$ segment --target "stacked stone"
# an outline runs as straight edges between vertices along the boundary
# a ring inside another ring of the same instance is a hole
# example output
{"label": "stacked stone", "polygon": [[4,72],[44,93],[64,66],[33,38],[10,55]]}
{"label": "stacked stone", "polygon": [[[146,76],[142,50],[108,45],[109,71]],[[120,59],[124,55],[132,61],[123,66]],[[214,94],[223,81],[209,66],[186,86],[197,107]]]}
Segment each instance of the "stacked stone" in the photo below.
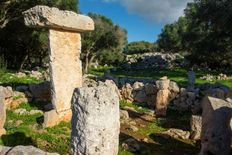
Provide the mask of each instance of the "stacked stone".
{"label": "stacked stone", "polygon": [[167,107],[169,103],[170,99],[171,92],[170,91],[168,88],[169,88],[170,80],[166,77],[165,77],[161,78],[162,79],[156,81],[156,86],[158,90],[156,98],[156,105],[155,103],[156,107],[155,112],[156,112],[156,116],[166,116]]}
{"label": "stacked stone", "polygon": [[23,12],[25,24],[30,27],[48,28],[49,30],[50,51],[49,56],[50,60],[49,65],[50,67],[52,102],[54,110],[45,113],[45,117],[44,124],[45,127],[57,125],[61,121],[70,121],[71,117],[71,100],[73,93],[74,89],[82,86],[82,69],[80,57],[81,49],[81,39],[80,32],[90,31],[94,29],[94,23],[92,19],[86,16],[80,15],[70,11],[62,11],[56,8],[50,8],[46,6],[36,6],[24,12]]}

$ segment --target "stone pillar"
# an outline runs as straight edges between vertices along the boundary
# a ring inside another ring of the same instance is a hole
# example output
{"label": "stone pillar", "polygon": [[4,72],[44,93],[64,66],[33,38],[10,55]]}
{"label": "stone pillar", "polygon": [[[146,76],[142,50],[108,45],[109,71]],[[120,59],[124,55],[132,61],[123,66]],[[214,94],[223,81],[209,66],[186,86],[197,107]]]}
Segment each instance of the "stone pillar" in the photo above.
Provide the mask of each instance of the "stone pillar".
{"label": "stone pillar", "polygon": [[200,155],[214,154],[215,155],[230,155],[230,150],[232,135],[231,131],[232,123],[231,119],[232,117],[232,103],[227,102],[221,99],[210,97],[205,97],[202,103],[203,110],[202,117],[202,123],[201,142],[201,146],[202,144]]}
{"label": "stone pillar", "polygon": [[156,81],[156,86],[158,90],[156,98],[156,102],[155,107],[156,116],[166,116],[167,107],[169,103],[170,99],[170,95],[171,93],[169,89],[168,90],[170,82],[170,80],[166,77],[165,77],[161,78],[162,79]]}
{"label": "stone pillar", "polygon": [[113,86],[109,86],[106,82],[106,84],[102,84],[96,87],[83,87],[75,90],[73,97],[73,105],[72,109],[73,113],[72,122],[71,147],[72,154],[75,155],[117,155],[118,153],[119,138],[120,128],[120,124],[119,99],[118,95]]}
{"label": "stone pillar", "polygon": [[196,76],[194,71],[192,70],[191,69],[188,73],[188,85],[187,89],[188,91],[193,92],[195,91],[195,82]]}
{"label": "stone pillar", "polygon": [[44,126],[46,127],[53,126],[57,124],[62,121],[70,121],[72,113],[71,112],[71,100],[73,93],[74,89],[82,86],[82,69],[80,57],[81,49],[81,39],[80,32],[90,31],[94,29],[94,24],[92,19],[86,16],[80,15],[70,11],[62,11],[56,8],[52,8],[45,6],[36,6],[24,12],[23,12],[25,24],[31,27],[49,28],[49,43],[50,51],[49,55],[50,61],[51,92],[52,98],[52,102],[54,110],[45,113],[44,120]]}
{"label": "stone pillar", "polygon": [[6,133],[5,128],[4,130],[4,126],[6,119],[6,107],[4,101],[5,103],[5,96],[3,92],[4,91],[1,91],[2,90],[4,89],[0,89],[0,130],[0,136]]}

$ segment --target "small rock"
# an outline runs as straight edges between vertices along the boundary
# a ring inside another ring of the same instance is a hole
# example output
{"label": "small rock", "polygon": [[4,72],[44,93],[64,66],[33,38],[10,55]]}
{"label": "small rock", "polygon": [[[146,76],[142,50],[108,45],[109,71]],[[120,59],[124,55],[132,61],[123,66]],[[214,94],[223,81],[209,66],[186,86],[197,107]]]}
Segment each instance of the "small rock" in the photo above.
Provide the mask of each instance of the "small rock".
{"label": "small rock", "polygon": [[129,119],[129,114],[127,110],[120,110],[120,118],[123,119]]}
{"label": "small rock", "polygon": [[140,147],[138,141],[137,140],[133,138],[130,138],[128,139],[122,143],[122,146],[124,149],[134,153],[140,151]]}

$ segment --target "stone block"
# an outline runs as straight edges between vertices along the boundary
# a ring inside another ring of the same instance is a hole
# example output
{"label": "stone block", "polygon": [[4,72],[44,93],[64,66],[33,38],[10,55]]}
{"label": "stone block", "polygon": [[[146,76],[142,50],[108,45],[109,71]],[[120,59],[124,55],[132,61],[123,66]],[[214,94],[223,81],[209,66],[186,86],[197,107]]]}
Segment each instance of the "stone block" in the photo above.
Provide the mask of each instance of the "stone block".
{"label": "stone block", "polygon": [[82,32],[94,30],[94,23],[92,19],[90,17],[78,14],[74,12],[70,11],[59,10],[58,8],[53,7],[51,8],[47,6],[38,5],[28,10],[23,12],[24,20],[25,24],[30,27],[46,27],[52,29],[61,29],[67,31]]}
{"label": "stone block", "polygon": [[117,155],[118,153],[120,127],[119,99],[118,94],[111,88],[113,87],[109,87],[102,85],[95,87],[83,87],[75,90],[73,97],[72,106],[73,115],[72,119],[72,123],[71,146],[72,154],[85,155]]}

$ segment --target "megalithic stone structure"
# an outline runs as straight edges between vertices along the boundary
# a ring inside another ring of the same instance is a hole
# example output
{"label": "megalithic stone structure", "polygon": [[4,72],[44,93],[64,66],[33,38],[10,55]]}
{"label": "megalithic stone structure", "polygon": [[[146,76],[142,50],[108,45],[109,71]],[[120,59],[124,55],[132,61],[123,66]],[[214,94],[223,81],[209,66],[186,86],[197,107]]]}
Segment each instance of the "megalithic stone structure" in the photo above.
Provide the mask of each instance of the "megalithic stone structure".
{"label": "megalithic stone structure", "polygon": [[49,55],[50,61],[51,90],[52,96],[52,102],[54,110],[45,113],[44,124],[45,127],[53,126],[57,124],[62,121],[70,121],[72,113],[71,110],[71,100],[73,93],[74,89],[82,86],[82,67],[80,58],[81,48],[81,37],[80,32],[90,31],[94,30],[94,22],[90,17],[82,15],[77,14],[71,11],[66,11],[60,10],[56,8],[52,8],[45,6],[38,5],[24,12],[23,13],[25,24],[30,27],[41,28],[48,28],[49,32],[49,39],[50,51]]}

